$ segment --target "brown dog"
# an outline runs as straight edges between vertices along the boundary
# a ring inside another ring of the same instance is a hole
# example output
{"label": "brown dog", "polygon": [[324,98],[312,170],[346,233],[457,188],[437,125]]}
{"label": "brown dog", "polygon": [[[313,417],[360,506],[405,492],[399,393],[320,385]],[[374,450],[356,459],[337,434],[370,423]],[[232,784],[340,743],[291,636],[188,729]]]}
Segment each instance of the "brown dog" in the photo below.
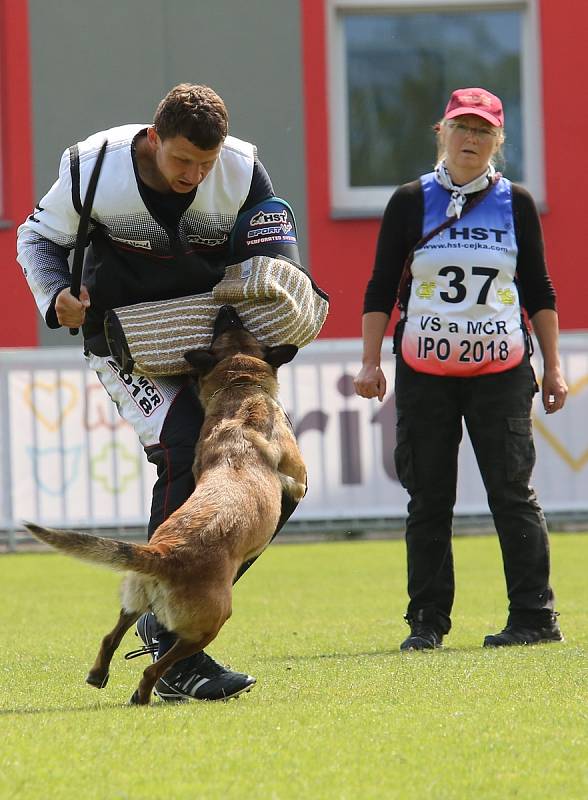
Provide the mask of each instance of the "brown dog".
{"label": "brown dog", "polygon": [[203,649],[212,641],[231,614],[233,581],[241,565],[260,554],[270,541],[279,524],[283,504],[293,507],[306,491],[306,470],[286,415],[277,401],[276,368],[292,359],[298,349],[291,345],[264,347],[246,330],[232,306],[224,306],[219,313],[210,350],[189,352],[186,357],[200,379],[200,399],[206,414],[196,451],[194,470],[196,489],[187,501],[157,528],[148,545],[132,544],[80,533],[47,529],[28,523],[27,527],[35,537],[78,558],[129,571],[122,584],[122,608],[116,627],[104,637],[96,660],[85,680],[100,689],[108,683],[110,661],[124,635],[142,613],[151,609],[162,624],[179,637],[170,650],[146,669],[130,703],[148,704],[154,684],[174,663]]}

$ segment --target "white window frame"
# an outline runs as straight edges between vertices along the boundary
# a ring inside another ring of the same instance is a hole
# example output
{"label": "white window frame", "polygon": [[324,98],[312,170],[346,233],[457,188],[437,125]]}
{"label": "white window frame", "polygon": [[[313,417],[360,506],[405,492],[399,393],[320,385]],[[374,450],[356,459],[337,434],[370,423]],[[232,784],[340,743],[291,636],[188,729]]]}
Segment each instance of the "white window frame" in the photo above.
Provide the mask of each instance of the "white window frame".
{"label": "white window frame", "polygon": [[351,187],[349,177],[348,143],[349,139],[347,105],[345,49],[343,18],[349,12],[375,13],[387,11],[404,12],[449,10],[457,8],[479,11],[503,9],[522,11],[522,42],[521,65],[523,162],[524,183],[541,209],[546,207],[544,167],[542,89],[540,46],[540,24],[538,0],[434,0],[325,0],[327,7],[327,27],[330,166],[331,216],[335,218],[351,218],[380,217],[395,187]]}

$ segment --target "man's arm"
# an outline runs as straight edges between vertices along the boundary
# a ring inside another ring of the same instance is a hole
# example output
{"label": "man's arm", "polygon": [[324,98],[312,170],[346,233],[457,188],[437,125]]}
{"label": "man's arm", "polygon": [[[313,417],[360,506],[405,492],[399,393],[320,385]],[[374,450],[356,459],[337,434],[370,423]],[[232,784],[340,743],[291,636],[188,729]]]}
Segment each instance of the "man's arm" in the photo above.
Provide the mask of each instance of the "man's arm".
{"label": "man's arm", "polygon": [[556,412],[564,406],[568,391],[567,385],[561,372],[558,344],[559,330],[557,312],[551,309],[541,309],[535,313],[531,319],[532,326],[537,338],[543,358],[544,367],[542,385],[542,398],[545,411],[549,414]]}
{"label": "man's arm", "polygon": [[58,179],[24,223],[19,227],[17,235],[17,257],[39,309],[49,327],[56,328],[63,324],[76,328],[82,322],[76,322],[86,306],[69,294],[70,276],[68,256],[75,243],[79,217],[73,205],[69,150],[65,150],[61,160]]}

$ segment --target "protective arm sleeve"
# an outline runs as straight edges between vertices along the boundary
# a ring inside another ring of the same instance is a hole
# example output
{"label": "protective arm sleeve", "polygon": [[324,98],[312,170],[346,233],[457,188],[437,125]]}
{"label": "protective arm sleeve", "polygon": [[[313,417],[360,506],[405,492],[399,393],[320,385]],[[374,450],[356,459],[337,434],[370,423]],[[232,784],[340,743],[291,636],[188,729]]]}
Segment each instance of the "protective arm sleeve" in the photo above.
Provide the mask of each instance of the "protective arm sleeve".
{"label": "protective arm sleeve", "polygon": [[251,185],[248,195],[243,205],[240,209],[240,212],[250,209],[267,198],[274,196],[274,191],[272,183],[268,173],[263,165],[256,156],[254,163]]}
{"label": "protective arm sleeve", "polygon": [[70,286],[70,272],[68,262],[68,254],[75,245],[79,216],[73,205],[69,149],[64,152],[61,159],[58,179],[47,193],[39,202],[34,211],[18,229],[17,236],[17,259],[40,311],[49,327],[59,327],[54,310],[55,297],[64,288]]}

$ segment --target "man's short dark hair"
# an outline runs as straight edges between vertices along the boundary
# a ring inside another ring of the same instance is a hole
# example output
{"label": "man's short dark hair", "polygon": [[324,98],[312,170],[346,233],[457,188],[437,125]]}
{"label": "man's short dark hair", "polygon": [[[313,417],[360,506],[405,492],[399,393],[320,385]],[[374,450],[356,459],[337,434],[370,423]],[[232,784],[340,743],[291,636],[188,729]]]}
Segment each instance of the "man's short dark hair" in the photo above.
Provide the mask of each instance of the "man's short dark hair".
{"label": "man's short dark hair", "polygon": [[185,83],[176,86],[161,100],[155,113],[153,125],[159,137],[163,140],[181,135],[201,150],[212,150],[222,143],[228,132],[228,113],[223,100],[210,87]]}

